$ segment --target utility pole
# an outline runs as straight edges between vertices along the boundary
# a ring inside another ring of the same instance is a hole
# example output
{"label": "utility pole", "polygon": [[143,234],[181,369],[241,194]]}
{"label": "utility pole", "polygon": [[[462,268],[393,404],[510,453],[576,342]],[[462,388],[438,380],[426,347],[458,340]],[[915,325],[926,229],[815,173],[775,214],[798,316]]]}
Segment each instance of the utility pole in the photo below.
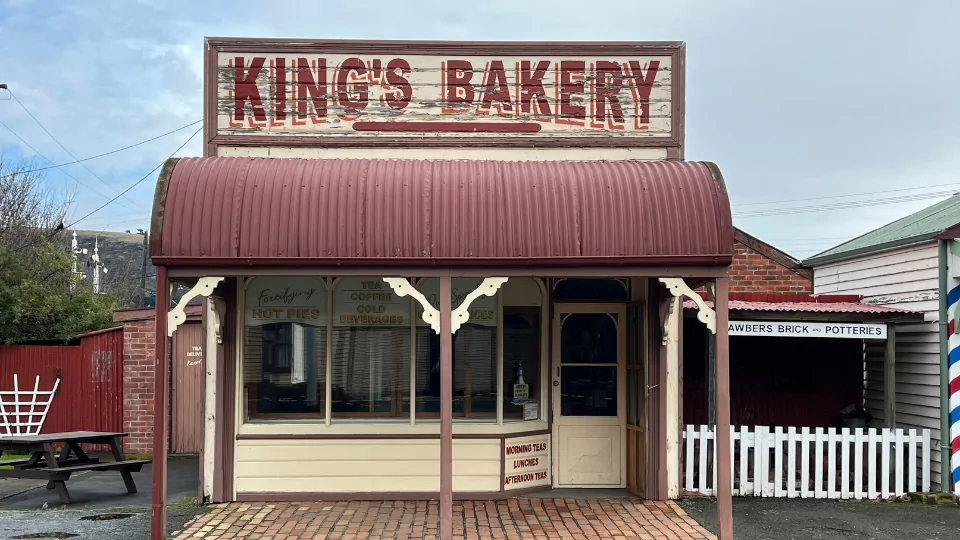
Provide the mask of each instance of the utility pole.
{"label": "utility pole", "polygon": [[104,275],[109,271],[101,262],[99,256],[98,237],[95,240],[95,246],[92,258],[93,268],[93,277],[92,282],[94,293],[99,295],[101,292],[101,269]]}
{"label": "utility pole", "polygon": [[145,307],[146,276],[146,273],[148,261],[148,231],[144,230],[140,230],[143,236],[143,258],[140,284],[139,299],[139,307]]}
{"label": "utility pole", "polygon": [[71,251],[73,260],[72,263],[72,273],[73,277],[70,284],[71,291],[75,290],[76,283],[84,279],[85,275],[77,270],[77,256],[81,254],[86,255],[88,250],[85,248],[79,248],[76,231],[74,231],[72,236]]}

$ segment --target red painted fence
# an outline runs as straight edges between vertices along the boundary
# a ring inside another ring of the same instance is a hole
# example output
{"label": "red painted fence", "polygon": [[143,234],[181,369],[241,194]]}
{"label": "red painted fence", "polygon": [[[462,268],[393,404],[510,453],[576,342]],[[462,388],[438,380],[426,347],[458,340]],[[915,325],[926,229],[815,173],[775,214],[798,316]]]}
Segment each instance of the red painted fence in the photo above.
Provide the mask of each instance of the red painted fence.
{"label": "red painted fence", "polygon": [[0,346],[0,390],[13,390],[13,375],[17,373],[20,389],[33,390],[37,375],[40,375],[40,390],[50,390],[59,376],[60,384],[41,431],[45,433],[76,431],[123,431],[123,327],[119,327],[78,335],[79,344],[57,345],[20,345]]}

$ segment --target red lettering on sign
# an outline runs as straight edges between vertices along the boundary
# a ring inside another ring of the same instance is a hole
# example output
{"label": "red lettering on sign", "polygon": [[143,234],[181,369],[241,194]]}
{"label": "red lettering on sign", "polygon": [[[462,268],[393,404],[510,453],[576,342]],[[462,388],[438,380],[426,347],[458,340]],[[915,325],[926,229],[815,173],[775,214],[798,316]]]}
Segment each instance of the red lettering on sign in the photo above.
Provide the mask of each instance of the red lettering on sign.
{"label": "red lettering on sign", "polygon": [[518,468],[531,467],[537,466],[539,463],[539,458],[533,457],[535,458],[522,459],[514,461],[514,468]]}
{"label": "red lettering on sign", "polygon": [[[314,111],[313,124],[325,122],[327,113],[327,101],[326,97],[327,87],[327,69],[326,59],[322,58],[310,62],[305,58],[298,58],[297,109],[299,118],[303,119],[307,117],[308,100],[312,103]],[[316,70],[316,78],[313,77]]]}
{"label": "red lettering on sign", "polygon": [[444,79],[441,86],[444,90],[443,98],[446,103],[442,109],[443,113],[461,113],[474,102],[474,91],[470,82],[472,78],[472,66],[470,62],[463,60],[448,60],[441,69]]}
{"label": "red lettering on sign", "polygon": [[234,120],[241,122],[244,118],[244,109],[246,102],[250,100],[254,119],[260,122],[265,122],[266,118],[260,93],[257,84],[257,80],[263,68],[266,59],[261,57],[253,58],[249,69],[244,74],[244,57],[237,56],[235,60],[235,70],[234,85],[235,89],[234,100]]}
{"label": "red lettering on sign", "polygon": [[638,61],[629,61],[629,70],[631,78],[633,94],[636,106],[635,124],[635,128],[639,130],[648,129],[650,111],[649,110],[649,102],[653,83],[656,78],[660,62],[656,60],[652,60],[649,64],[645,64],[646,72],[642,74],[643,69]]}
{"label": "red lettering on sign", "polygon": [[270,61],[271,74],[275,80],[273,96],[274,104],[274,119],[277,121],[271,120],[271,126],[280,127],[286,119],[286,104],[287,94],[286,69],[285,58],[277,57],[275,64],[273,60]]}
{"label": "red lettering on sign", "polygon": [[504,110],[513,113],[513,106],[511,101],[510,92],[503,63],[501,60],[496,60],[489,63],[485,75],[483,98],[480,105],[477,110],[477,114],[488,114],[490,109],[495,106],[499,115],[503,115]]}
{"label": "red lettering on sign", "polygon": [[543,85],[543,80],[550,65],[550,61],[539,61],[536,67],[531,70],[531,61],[521,61],[518,70],[518,101],[520,105],[520,111],[524,113],[532,113],[538,116],[550,117],[552,113]]}
{"label": "red lettering on sign", "polygon": [[595,112],[591,127],[602,129],[605,124],[611,129],[624,130],[624,117],[620,101],[618,96],[623,82],[623,73],[619,63],[611,61],[597,61],[594,81],[595,97],[594,102]]}
{"label": "red lettering on sign", "polygon": [[586,114],[585,106],[573,104],[575,98],[582,100],[582,95],[585,90],[585,62],[577,60],[564,60],[559,62],[557,70],[559,113],[558,123],[583,126]]}
{"label": "red lettering on sign", "polygon": [[398,110],[402,110],[409,104],[412,94],[412,88],[407,77],[411,71],[410,65],[406,60],[397,58],[390,61],[387,66],[386,79],[387,83],[396,90],[386,96],[387,103],[390,107]]}
{"label": "red lettering on sign", "polygon": [[340,106],[344,107],[344,112],[339,116],[345,120],[355,120],[367,105],[369,88],[366,80],[367,70],[362,60],[354,57],[344,61],[341,65],[336,78],[338,102]]}

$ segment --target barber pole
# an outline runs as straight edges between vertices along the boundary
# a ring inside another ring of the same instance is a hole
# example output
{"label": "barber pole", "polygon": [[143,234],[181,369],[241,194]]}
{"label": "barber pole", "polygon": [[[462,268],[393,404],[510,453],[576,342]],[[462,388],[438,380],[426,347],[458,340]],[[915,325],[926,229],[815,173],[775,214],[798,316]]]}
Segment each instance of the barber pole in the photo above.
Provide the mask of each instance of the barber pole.
{"label": "barber pole", "polygon": [[957,332],[957,312],[960,307],[960,285],[955,285],[948,294],[947,299],[949,319],[948,326],[949,339],[948,343],[949,387],[949,409],[951,466],[954,491],[960,494],[960,336]]}

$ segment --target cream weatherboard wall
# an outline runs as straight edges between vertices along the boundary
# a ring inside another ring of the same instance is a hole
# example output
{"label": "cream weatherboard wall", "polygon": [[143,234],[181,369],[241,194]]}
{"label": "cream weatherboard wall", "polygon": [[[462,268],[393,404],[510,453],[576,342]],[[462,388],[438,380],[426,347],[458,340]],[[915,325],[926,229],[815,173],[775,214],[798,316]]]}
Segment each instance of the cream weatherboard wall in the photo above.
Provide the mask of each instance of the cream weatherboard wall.
{"label": "cream weatherboard wall", "polygon": [[[439,490],[440,445],[438,440],[411,439],[349,440],[242,440],[237,442],[236,489],[238,493],[288,492],[307,493],[408,492],[435,492]],[[463,439],[453,441],[453,488],[455,492],[495,492],[500,491],[501,439]]]}
{"label": "cream weatherboard wall", "polygon": [[[906,428],[931,429],[933,442],[931,473],[934,484],[940,485],[940,405],[939,352],[938,253],[936,240],[925,243],[822,265],[814,268],[814,294],[846,294],[863,295],[864,302],[894,308],[925,312],[925,322],[921,324],[897,325],[896,332],[896,426]],[[864,407],[873,415],[875,425],[880,426],[885,422],[883,401],[884,385],[883,377],[884,343],[878,342],[865,345]]]}

